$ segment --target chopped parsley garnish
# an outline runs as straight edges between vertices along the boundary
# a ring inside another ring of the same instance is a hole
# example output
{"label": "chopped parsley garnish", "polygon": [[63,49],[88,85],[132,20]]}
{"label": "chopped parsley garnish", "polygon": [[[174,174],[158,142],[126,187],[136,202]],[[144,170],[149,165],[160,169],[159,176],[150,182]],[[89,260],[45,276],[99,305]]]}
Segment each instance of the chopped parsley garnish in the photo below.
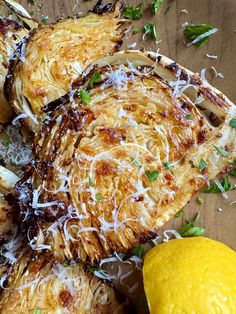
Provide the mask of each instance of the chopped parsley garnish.
{"label": "chopped parsley garnish", "polygon": [[49,19],[49,17],[48,16],[44,16],[41,21],[43,22],[41,23],[47,24]]}
{"label": "chopped parsley garnish", "polygon": [[193,161],[194,160],[189,160],[189,164],[193,167],[196,167]]}
{"label": "chopped parsley garnish", "polygon": [[[149,312],[148,308],[149,309],[147,300],[146,295],[147,294],[143,293],[139,296],[138,301],[138,307],[139,309],[142,308],[145,310],[145,313],[149,313]],[[141,311],[140,312],[141,314]]]}
{"label": "chopped parsley garnish", "polygon": [[236,177],[236,159],[234,159],[232,163],[231,163],[233,167],[230,172],[229,175]]}
{"label": "chopped parsley garnish", "polygon": [[93,88],[94,83],[99,83],[101,79],[101,77],[99,73],[95,71],[92,76],[88,83],[88,88],[91,88],[89,89]]}
{"label": "chopped parsley garnish", "polygon": [[[213,27],[207,24],[188,24],[185,28],[183,32],[185,37],[188,42],[192,42],[198,38],[200,36],[214,29],[213,28]],[[201,40],[200,37],[198,42],[197,40],[194,44],[198,47],[200,47],[204,45],[210,38],[213,34],[209,34],[208,36],[204,37]]]}
{"label": "chopped parsley garnish", "polygon": [[169,162],[165,162],[164,165],[164,167],[167,169],[169,169],[175,166],[174,165],[174,164],[168,161]]}
{"label": "chopped parsley garnish", "polygon": [[134,35],[140,32],[140,28],[138,27],[134,27],[132,31],[133,36]]}
{"label": "chopped parsley garnish", "polygon": [[146,35],[155,40],[157,37],[155,25],[151,23],[146,23],[144,26],[145,35]]}
{"label": "chopped parsley garnish", "polygon": [[202,199],[199,195],[196,199],[197,203],[201,205],[205,203],[204,202],[203,197]]}
{"label": "chopped parsley garnish", "polygon": [[91,100],[91,98],[88,92],[84,89],[80,89],[79,91],[81,99],[83,103],[88,104]]}
{"label": "chopped parsley garnish", "polygon": [[[230,181],[228,176],[225,176],[220,182],[220,183],[224,190],[226,192],[230,190],[231,190],[232,186],[232,183]],[[222,190],[216,185],[218,184],[212,184],[212,185],[208,187],[203,190],[204,193],[222,193]]]}
{"label": "chopped parsley garnish", "polygon": [[224,157],[228,157],[229,156],[229,152],[228,152],[225,150],[213,144],[213,147],[217,150],[218,154],[219,152],[221,156],[222,155]]}
{"label": "chopped parsley garnish", "polygon": [[97,271],[99,271],[99,268],[94,266],[90,266],[92,267],[89,267],[89,271],[93,274]]}
{"label": "chopped parsley garnish", "polygon": [[198,166],[196,163],[195,164],[193,160],[189,160],[189,163],[191,166],[199,169],[199,171],[203,171],[207,166],[207,165],[206,161],[201,158]]}
{"label": "chopped parsley garnish", "polygon": [[186,221],[186,224],[178,230],[179,234],[183,237],[201,236],[204,235],[205,231],[205,229],[201,227],[196,226],[197,221],[198,222],[200,215],[198,212],[194,219],[190,221]]}
{"label": "chopped parsley garnish", "polygon": [[100,193],[96,193],[95,196],[96,201],[100,201],[102,198],[101,194]]}
{"label": "chopped parsley garnish", "polygon": [[236,128],[236,118],[232,118],[230,121],[230,123],[229,123],[232,128]]}
{"label": "chopped parsley garnish", "polygon": [[125,254],[121,252],[116,253],[116,255],[121,259],[123,259],[125,256]]}
{"label": "chopped parsley garnish", "polygon": [[141,11],[142,5],[142,3],[134,7],[126,7],[123,12],[124,13],[122,13],[125,18],[133,20],[137,20],[141,19],[143,15]]}
{"label": "chopped parsley garnish", "polygon": [[3,146],[8,147],[10,143],[10,140],[8,138],[4,138],[2,142]]}
{"label": "chopped parsley garnish", "polygon": [[147,250],[142,246],[135,246],[131,251],[131,253],[137,256],[142,259],[146,253]]}
{"label": "chopped parsley garnish", "polygon": [[42,310],[38,309],[35,309],[33,312],[33,314],[42,314]]}
{"label": "chopped parsley garnish", "polygon": [[89,185],[90,187],[94,187],[94,182],[93,178],[89,176]]}
{"label": "chopped parsley garnish", "polygon": [[185,117],[186,120],[193,120],[193,118],[192,114],[187,114]]}
{"label": "chopped parsley garnish", "polygon": [[148,170],[146,171],[145,172],[145,173],[150,182],[154,182],[158,177],[159,172],[157,171],[152,171],[152,172]]}
{"label": "chopped parsley garnish", "polygon": [[184,209],[182,209],[178,211],[174,216],[176,218],[178,218],[184,216],[185,212],[184,213]]}
{"label": "chopped parsley garnish", "polygon": [[230,175],[236,177],[236,168],[234,168],[230,173]]}
{"label": "chopped parsley garnish", "polygon": [[207,163],[202,159],[201,158],[200,163],[198,168],[201,172],[202,171],[205,169],[206,169],[207,165]]}
{"label": "chopped parsley garnish", "polygon": [[29,0],[27,1],[31,4],[35,4],[35,0]]}
{"label": "chopped parsley garnish", "polygon": [[6,257],[0,254],[0,264],[1,264],[5,263],[6,259]]}
{"label": "chopped parsley garnish", "polygon": [[163,0],[154,0],[150,5],[150,9],[153,14],[156,14],[158,11],[160,7],[163,2]]}

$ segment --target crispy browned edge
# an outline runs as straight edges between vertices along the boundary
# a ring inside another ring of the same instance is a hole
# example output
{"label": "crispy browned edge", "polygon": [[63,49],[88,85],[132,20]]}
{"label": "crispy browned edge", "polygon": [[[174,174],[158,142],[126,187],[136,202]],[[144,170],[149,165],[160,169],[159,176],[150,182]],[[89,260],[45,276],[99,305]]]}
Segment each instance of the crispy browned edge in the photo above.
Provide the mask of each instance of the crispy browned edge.
{"label": "crispy browned edge", "polygon": [[[12,19],[1,17],[0,18],[0,34],[1,32],[4,37],[9,30],[18,31],[24,28],[24,26],[19,23],[18,22],[18,21]],[[10,59],[8,63],[3,62],[2,66],[6,68],[6,70],[9,66]],[[14,110],[12,110],[11,119],[12,118],[14,117]],[[7,124],[11,121],[5,121],[5,122],[1,124]],[[12,105],[11,108],[12,109]]]}
{"label": "crispy browned edge", "polygon": [[21,29],[24,28],[24,27],[15,20],[7,18],[0,17],[0,32],[4,35],[5,35],[7,31],[11,30],[15,30],[16,31]]}
{"label": "crispy browned edge", "polygon": [[[212,102],[222,108],[224,108],[226,103],[222,93],[212,93],[210,88],[204,87],[201,79],[198,74],[193,74],[190,78],[190,83],[199,87],[199,91],[204,95]],[[68,93],[55,100],[51,102],[43,107],[42,110],[44,112],[49,112],[64,104],[69,100],[70,96]],[[189,77],[188,73],[186,71],[182,66],[175,62],[173,62],[168,65],[162,65],[168,70],[176,74],[180,70],[180,78],[187,81]],[[72,86],[73,90],[79,89],[84,83],[88,78],[87,76],[81,76],[73,82]],[[152,54],[149,54],[145,49],[141,49],[140,52],[146,52],[147,56],[154,61],[161,64],[162,56],[160,55],[155,59]],[[90,77],[96,69],[96,64],[93,69],[88,73]],[[159,78],[163,80],[160,76]]]}
{"label": "crispy browned edge", "polygon": [[[14,83],[15,77],[14,75],[17,65],[21,62],[20,57],[20,53],[23,45],[27,46],[29,42],[33,41],[34,37],[41,29],[46,26],[43,24],[39,24],[39,27],[34,29],[30,31],[28,35],[24,37],[22,41],[18,45],[10,61],[8,68],[8,72],[5,80],[4,87],[4,94],[11,107],[16,111],[14,104],[14,93],[12,88]],[[117,8],[121,13],[124,6],[123,2],[118,0],[113,5],[112,3],[104,4],[102,0],[99,0],[92,9],[89,10],[88,13],[92,12],[93,13],[100,15],[106,14],[110,12],[114,12]],[[58,19],[56,22],[45,25],[48,27],[52,27],[56,24],[67,19],[78,19],[86,16],[87,14],[86,12],[84,15],[80,15],[63,18]],[[118,51],[123,42],[124,31],[123,29],[121,40],[117,42],[114,53]],[[21,112],[15,112],[18,114]]]}

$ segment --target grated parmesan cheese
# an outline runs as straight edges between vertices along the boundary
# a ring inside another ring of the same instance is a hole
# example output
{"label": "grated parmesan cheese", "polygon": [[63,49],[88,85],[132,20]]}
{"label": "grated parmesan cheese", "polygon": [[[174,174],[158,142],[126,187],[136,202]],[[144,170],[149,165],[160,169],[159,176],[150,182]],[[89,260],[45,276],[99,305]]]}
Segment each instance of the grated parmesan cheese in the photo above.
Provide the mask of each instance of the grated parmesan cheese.
{"label": "grated parmesan cheese", "polygon": [[211,55],[207,53],[206,56],[207,58],[212,59],[216,59],[219,57],[216,55]]}
{"label": "grated parmesan cheese", "polygon": [[[32,157],[31,143],[31,139],[29,138],[25,139],[24,141],[22,134],[21,136],[20,127],[18,126],[14,126],[10,125],[8,126],[7,126],[3,133],[0,134],[0,158],[2,158],[6,164],[7,165],[9,165],[17,167],[21,167],[29,163]],[[16,172],[20,170],[21,169],[15,168]]]}

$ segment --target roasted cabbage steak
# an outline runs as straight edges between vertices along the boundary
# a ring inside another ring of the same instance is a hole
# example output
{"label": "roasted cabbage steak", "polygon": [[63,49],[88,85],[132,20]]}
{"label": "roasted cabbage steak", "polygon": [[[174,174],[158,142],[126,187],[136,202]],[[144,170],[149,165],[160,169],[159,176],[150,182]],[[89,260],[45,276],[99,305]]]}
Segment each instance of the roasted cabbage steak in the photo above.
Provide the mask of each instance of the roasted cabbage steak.
{"label": "roasted cabbage steak", "polygon": [[47,116],[35,141],[34,150],[34,160],[25,177],[17,186],[18,194],[24,191],[25,199],[22,204],[24,220],[28,226],[33,225],[37,226],[35,236],[36,246],[46,245],[58,259],[72,259],[78,257],[84,260],[88,259],[93,262],[118,252],[126,252],[139,242],[144,242],[157,235],[158,229],[183,208],[195,193],[229,164],[235,157],[235,130],[230,125],[231,119],[236,117],[236,108],[224,95],[206,82],[205,78],[191,72],[163,56],[149,52],[123,51],[102,59],[89,67],[72,87],[77,91],[72,98],[70,93],[43,108]]}
{"label": "roasted cabbage steak", "polygon": [[98,59],[117,51],[122,42],[124,27],[122,27],[125,21],[120,18],[122,5],[119,3],[113,6],[109,5],[102,5],[100,0],[93,10],[83,17],[72,17],[60,20],[54,24],[42,25],[32,31],[17,49],[12,59],[7,79],[5,83],[5,94],[8,100],[18,114],[25,114],[27,118],[25,119],[32,130],[36,132],[39,127],[38,122],[45,118],[41,110],[43,106],[61,96],[71,90],[71,85],[86,66]]}
{"label": "roasted cabbage steak", "polygon": [[4,289],[0,297],[0,313],[5,314],[45,313],[50,314],[58,313],[59,314],[97,314],[128,313],[128,302],[111,287],[87,271],[81,263],[65,263],[61,264],[57,262],[50,256],[44,254],[35,258],[23,257],[15,264],[9,272],[8,280],[7,284],[4,284]]}

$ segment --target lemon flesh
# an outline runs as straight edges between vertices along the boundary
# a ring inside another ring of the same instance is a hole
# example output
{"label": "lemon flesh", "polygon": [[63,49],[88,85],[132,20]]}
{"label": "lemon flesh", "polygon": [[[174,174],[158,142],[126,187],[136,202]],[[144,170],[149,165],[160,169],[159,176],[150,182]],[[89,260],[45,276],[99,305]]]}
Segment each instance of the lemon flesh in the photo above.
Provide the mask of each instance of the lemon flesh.
{"label": "lemon flesh", "polygon": [[225,314],[231,314],[236,313],[236,253],[231,249],[222,243],[203,237],[197,237],[170,241],[157,246],[148,252],[145,257],[143,271],[145,292],[147,297],[149,308],[151,314],[216,314],[220,313]]}

